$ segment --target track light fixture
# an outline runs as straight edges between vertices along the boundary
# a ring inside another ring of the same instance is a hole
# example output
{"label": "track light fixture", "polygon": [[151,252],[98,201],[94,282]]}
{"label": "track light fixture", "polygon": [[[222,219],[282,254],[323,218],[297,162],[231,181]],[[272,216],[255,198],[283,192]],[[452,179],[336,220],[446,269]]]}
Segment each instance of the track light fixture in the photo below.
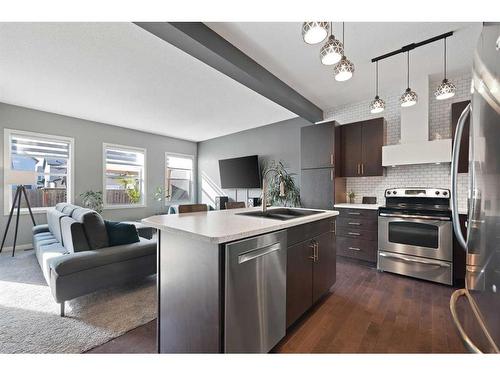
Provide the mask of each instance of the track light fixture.
{"label": "track light fixture", "polygon": [[446,76],[447,72],[447,61],[446,50],[447,52],[446,45],[446,38],[444,38],[444,78],[440,85],[437,88],[434,93],[437,100],[442,100],[450,98],[455,95],[456,88],[454,84],[449,81]]}
{"label": "track light fixture", "polygon": [[334,37],[333,32],[333,26],[331,21],[330,23],[330,35],[327,41],[323,46],[320,51],[320,57],[322,64],[327,65],[332,65],[340,61],[342,57],[344,52],[343,43]]}
{"label": "track light fixture", "polygon": [[370,107],[370,112],[374,114],[379,113],[384,111],[385,107],[385,102],[379,97],[378,92],[378,60],[376,63],[376,94],[375,99],[371,102]]}
{"label": "track light fixture", "polygon": [[401,107],[408,107],[412,106],[416,104],[418,100],[418,95],[410,88],[409,77],[410,66],[409,63],[409,51],[407,51],[407,88],[400,98],[400,103]]}
{"label": "track light fixture", "polygon": [[[355,69],[353,63],[343,54],[339,62],[335,64],[333,70],[334,76],[336,81],[345,81],[350,79],[353,75]],[[345,22],[342,25],[342,44],[344,47],[344,54],[345,52]]]}
{"label": "track light fixture", "polygon": [[302,34],[304,42],[308,44],[317,44],[323,41],[327,37],[329,29],[329,22],[304,22],[302,26]]}

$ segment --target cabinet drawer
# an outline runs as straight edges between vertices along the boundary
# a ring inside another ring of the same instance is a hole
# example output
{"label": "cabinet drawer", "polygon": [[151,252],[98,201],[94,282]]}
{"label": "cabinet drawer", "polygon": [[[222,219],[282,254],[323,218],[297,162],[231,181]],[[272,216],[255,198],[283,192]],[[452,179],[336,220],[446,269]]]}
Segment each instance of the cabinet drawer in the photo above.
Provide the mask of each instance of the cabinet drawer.
{"label": "cabinet drawer", "polygon": [[363,240],[375,241],[378,239],[378,235],[377,231],[373,231],[363,230],[355,228],[337,227],[337,236],[341,236],[358,239]]}
{"label": "cabinet drawer", "polygon": [[353,239],[348,237],[337,237],[337,255],[340,255],[367,261],[372,262],[377,262],[377,241],[373,241]]}
{"label": "cabinet drawer", "polygon": [[312,238],[320,235],[320,234],[332,231],[334,228],[334,218],[329,218],[323,220],[305,224],[293,227],[287,229],[287,245],[291,246],[295,244]]}
{"label": "cabinet drawer", "polygon": [[353,217],[348,217],[342,216],[337,219],[337,227],[341,227],[353,229],[358,229],[376,231],[378,227],[378,221],[374,219],[369,218]]}
{"label": "cabinet drawer", "polygon": [[340,217],[353,218],[365,218],[375,220],[378,218],[378,210],[364,209],[358,209],[338,208],[334,208],[340,212],[339,218]]}

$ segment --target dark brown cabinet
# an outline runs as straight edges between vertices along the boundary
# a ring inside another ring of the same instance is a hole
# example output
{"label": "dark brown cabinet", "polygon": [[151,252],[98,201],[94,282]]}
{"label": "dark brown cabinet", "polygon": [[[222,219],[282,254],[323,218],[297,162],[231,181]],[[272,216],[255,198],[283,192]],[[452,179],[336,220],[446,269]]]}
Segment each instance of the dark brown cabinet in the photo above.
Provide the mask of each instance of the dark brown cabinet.
{"label": "dark brown cabinet", "polygon": [[383,176],[382,158],[382,148],[384,141],[384,117],[348,124],[340,126],[340,159],[341,163],[340,172],[340,177],[376,176]]}
{"label": "dark brown cabinet", "polygon": [[[458,173],[467,173],[468,171],[469,142],[469,129],[470,115],[468,115],[465,124],[460,142],[460,150],[458,166]],[[454,139],[459,118],[463,111],[470,102],[471,101],[464,101],[460,102],[454,103],[451,106],[452,116],[451,114],[452,122],[452,136]]]}
{"label": "dark brown cabinet", "polygon": [[287,257],[287,305],[286,312],[287,328],[299,318],[316,302],[327,293],[336,280],[336,262],[335,225],[333,219],[326,219],[321,221],[303,225],[289,229],[287,236],[288,240]]}
{"label": "dark brown cabinet", "polygon": [[378,211],[365,209],[349,209],[339,209],[340,214],[337,219],[336,240],[336,252],[338,255],[361,260],[373,263],[376,263],[377,259],[378,235]]}

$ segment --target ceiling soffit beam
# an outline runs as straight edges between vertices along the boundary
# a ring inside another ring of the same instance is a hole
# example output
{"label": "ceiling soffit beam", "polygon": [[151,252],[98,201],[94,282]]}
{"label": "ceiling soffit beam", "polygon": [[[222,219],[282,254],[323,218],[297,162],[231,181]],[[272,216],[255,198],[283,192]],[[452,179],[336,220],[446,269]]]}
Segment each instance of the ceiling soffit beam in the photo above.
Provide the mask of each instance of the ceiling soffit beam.
{"label": "ceiling soffit beam", "polygon": [[136,25],[194,57],[215,69],[301,117],[311,122],[323,121],[323,111],[252,59],[207,26],[200,22],[135,22]]}

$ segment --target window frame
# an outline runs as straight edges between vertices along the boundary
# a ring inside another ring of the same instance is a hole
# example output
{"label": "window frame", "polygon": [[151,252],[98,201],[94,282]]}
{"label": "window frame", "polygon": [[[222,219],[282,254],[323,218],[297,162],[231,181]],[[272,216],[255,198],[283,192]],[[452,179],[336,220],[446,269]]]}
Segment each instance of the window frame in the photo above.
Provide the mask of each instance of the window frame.
{"label": "window frame", "polygon": [[189,186],[190,188],[190,200],[173,200],[167,201],[165,197],[163,200],[163,206],[166,207],[172,205],[182,204],[189,203],[194,203],[194,183],[195,159],[195,155],[191,154],[178,153],[174,152],[165,152],[164,169],[164,180],[163,184],[164,186],[164,192],[168,191],[167,190],[166,172],[168,156],[188,158],[192,160],[191,177]]}
{"label": "window frame", "polygon": [[[102,151],[102,165],[103,209],[108,210],[118,209],[139,208],[143,208],[147,206],[147,152],[146,148],[116,144],[103,142]],[[106,197],[107,197],[106,190],[106,150],[108,147],[126,151],[130,151],[141,152],[144,154],[143,173],[142,192],[142,198],[140,203],[134,204],[108,204]]]}
{"label": "window frame", "polygon": [[[4,208],[4,216],[9,216],[12,205],[11,196],[11,191],[5,183],[5,171],[11,168],[11,135],[23,135],[29,137],[36,137],[47,140],[68,142],[69,146],[69,161],[67,165],[67,176],[70,177],[66,179],[66,203],[73,204],[74,194],[74,149],[75,143],[74,138],[70,137],[22,130],[8,128],[4,128],[4,155],[3,170]],[[31,207],[32,213],[46,213],[48,209],[55,207],[54,205],[50,207]],[[19,212],[23,215],[29,213],[28,208],[21,208]]]}

